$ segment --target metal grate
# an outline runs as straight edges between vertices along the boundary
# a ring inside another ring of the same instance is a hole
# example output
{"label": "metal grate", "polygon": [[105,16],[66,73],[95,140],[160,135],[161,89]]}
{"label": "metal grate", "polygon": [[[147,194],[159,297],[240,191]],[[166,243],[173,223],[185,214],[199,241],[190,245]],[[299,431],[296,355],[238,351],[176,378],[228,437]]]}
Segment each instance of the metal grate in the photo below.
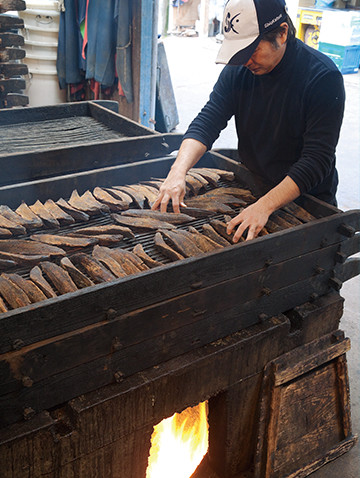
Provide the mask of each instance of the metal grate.
{"label": "metal grate", "polygon": [[13,124],[4,126],[0,126],[0,135],[1,139],[0,148],[0,154],[5,153],[26,152],[42,149],[58,148],[65,145],[69,145],[73,146],[78,144],[103,141],[121,138],[125,136],[91,117],[85,116],[78,116],[74,117],[42,121]]}
{"label": "metal grate", "polygon": [[[141,244],[148,255],[152,258],[164,264],[171,263],[171,260],[162,254],[154,245],[154,238],[156,231],[150,231],[148,232],[134,232],[134,238],[123,238],[118,244],[114,244],[106,247],[113,248],[122,248],[131,251],[136,244]],[[115,220],[112,218],[110,213],[102,212],[100,214],[90,217],[89,221],[82,223],[76,223],[71,225],[63,226],[59,229],[41,229],[42,233],[61,235],[66,235],[75,232],[79,232],[83,228],[98,226],[103,225],[117,224]],[[208,224],[213,219],[224,220],[224,215],[220,213],[215,213],[211,215],[203,218],[194,218],[194,220],[175,226],[179,229],[187,229],[188,226],[192,226],[200,232],[203,224]],[[29,273],[32,267],[26,266],[19,266],[10,270],[26,278],[29,278]],[[67,251],[66,255],[70,260],[72,255],[81,252],[91,255],[93,246],[74,251]],[[236,181],[229,182],[223,180],[218,182],[218,187],[240,186]],[[18,238],[26,239],[37,231],[33,231]],[[227,215],[235,215],[239,213],[239,208],[233,208],[233,212]],[[206,190],[210,190],[214,188],[207,185]]]}

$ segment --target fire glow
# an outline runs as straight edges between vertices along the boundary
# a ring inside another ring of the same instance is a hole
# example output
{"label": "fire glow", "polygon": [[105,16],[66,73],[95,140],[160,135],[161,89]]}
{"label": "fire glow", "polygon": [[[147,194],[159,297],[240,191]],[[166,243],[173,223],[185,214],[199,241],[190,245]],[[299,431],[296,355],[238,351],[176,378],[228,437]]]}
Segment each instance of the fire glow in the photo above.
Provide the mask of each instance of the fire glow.
{"label": "fire glow", "polygon": [[167,478],[170,476],[173,478],[190,478],[206,453],[208,448],[207,402],[203,402],[196,406],[188,408],[179,414],[177,413],[156,425],[151,439],[151,446],[146,478]]}

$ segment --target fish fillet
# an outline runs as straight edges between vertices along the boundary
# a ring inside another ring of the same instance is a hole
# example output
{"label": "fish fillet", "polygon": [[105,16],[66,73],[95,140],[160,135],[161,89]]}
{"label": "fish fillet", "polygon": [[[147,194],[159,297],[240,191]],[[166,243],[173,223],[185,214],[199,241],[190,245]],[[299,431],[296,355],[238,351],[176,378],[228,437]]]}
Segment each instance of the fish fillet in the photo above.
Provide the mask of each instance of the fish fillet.
{"label": "fish fillet", "polygon": [[41,270],[38,266],[36,266],[31,269],[30,274],[30,278],[38,287],[44,294],[47,298],[48,298],[58,297],[52,287],[44,277]]}
{"label": "fish fillet", "polygon": [[57,204],[51,199],[49,199],[44,203],[44,207],[53,215],[56,220],[58,220],[61,225],[65,225],[72,224],[76,221],[75,220],[71,215],[66,212]]}
{"label": "fish fillet", "polygon": [[8,309],[5,304],[2,298],[0,296],[0,312],[3,313],[7,312],[8,310]]}
{"label": "fish fillet", "polygon": [[128,209],[129,205],[129,201],[122,201],[119,199],[117,199],[108,192],[100,187],[96,187],[93,191],[93,196],[99,201],[104,204],[108,206],[110,210],[115,211],[122,211]]}
{"label": "fish fillet", "polygon": [[122,216],[127,216],[145,218],[151,218],[177,225],[178,224],[182,224],[193,220],[193,217],[182,213],[176,214],[178,213],[168,212],[162,213],[159,211],[155,211],[148,209],[130,209],[121,213]]}
{"label": "fish fillet", "polygon": [[133,253],[137,255],[149,268],[152,268],[157,267],[163,265],[162,262],[160,262],[151,258],[144,250],[142,245],[141,244],[137,244],[133,249]]}
{"label": "fish fillet", "polygon": [[30,208],[27,204],[23,202],[15,211],[17,214],[21,216],[24,220],[28,221],[29,229],[35,229],[40,228],[44,226],[42,219],[30,209]]}
{"label": "fish fillet", "polygon": [[202,226],[203,234],[205,235],[221,246],[226,247],[231,244],[230,240],[224,238],[224,237],[217,233],[215,229],[209,224],[205,224],[203,225]]}
{"label": "fish fillet", "polygon": [[69,258],[65,257],[61,259],[60,264],[63,269],[67,271],[74,282],[78,288],[83,288],[88,287],[94,285],[94,284],[91,279],[90,279],[77,268],[74,265]]}
{"label": "fish fillet", "polygon": [[63,294],[77,291],[78,289],[75,284],[66,270],[54,263],[45,261],[40,264],[42,271],[52,284],[59,293]]}
{"label": "fish fillet", "polygon": [[[196,246],[204,252],[210,252],[220,248],[222,247],[217,243],[208,237],[206,235],[202,234],[193,227],[189,226],[188,229],[192,236],[189,236],[194,242]],[[181,232],[186,232],[184,231],[178,231]]]}
{"label": "fish fillet", "polygon": [[114,234],[118,235],[119,234],[129,238],[135,238],[134,233],[127,227],[111,224],[107,224],[109,225],[92,226],[84,228],[80,228],[73,232],[73,234],[89,235],[90,236],[94,235],[95,236],[101,234]]}
{"label": "fish fillet", "polygon": [[30,300],[23,290],[16,285],[8,279],[7,280],[2,274],[0,277],[0,294],[10,306],[14,309],[21,307],[27,306],[31,304]]}
{"label": "fish fillet", "polygon": [[117,248],[115,249],[109,249],[109,251],[108,251],[112,258],[116,260],[120,265],[127,275],[135,274],[140,272],[144,269],[141,268],[132,261],[126,254],[122,249]]}
{"label": "fish fillet", "polygon": [[194,195],[198,195],[199,191],[203,188],[203,184],[200,180],[196,178],[192,175],[190,174],[186,174],[185,179],[186,184],[190,190]]}
{"label": "fish fillet", "polygon": [[10,230],[0,227],[0,237],[3,238],[7,238],[12,237],[12,234]]}
{"label": "fish fillet", "polygon": [[202,176],[210,183],[217,188],[217,184],[220,179],[220,175],[215,172],[205,168],[193,168],[188,171],[189,173],[193,171]]}
{"label": "fish fillet", "polygon": [[315,217],[306,210],[300,206],[293,202],[290,203],[283,207],[283,210],[291,214],[292,214],[301,221],[305,223],[310,222],[316,219]]}
{"label": "fish fillet", "polygon": [[120,264],[116,261],[109,251],[111,250],[107,247],[95,246],[92,253],[93,257],[102,263],[106,267],[118,278],[125,277],[127,274]]}
{"label": "fish fillet", "polygon": [[31,240],[55,246],[63,247],[65,249],[79,249],[83,248],[88,247],[97,243],[97,241],[94,237],[88,236],[87,238],[81,237],[75,237],[63,235],[41,234],[35,234],[30,236]]}
{"label": "fish fillet", "polygon": [[1,204],[0,209],[0,214],[12,222],[27,229],[30,229],[34,227],[33,225],[33,221],[25,219],[20,215],[15,212],[7,206]]}
{"label": "fish fillet", "polygon": [[100,203],[93,197],[89,191],[90,195],[85,193],[81,197],[76,189],[72,192],[71,196],[67,202],[74,208],[79,210],[89,215],[93,215],[100,214],[103,210],[104,205]]}
{"label": "fish fillet", "polygon": [[70,233],[68,236],[80,238],[90,238],[90,237],[94,239],[95,243],[101,246],[108,246],[112,245],[117,244],[122,241],[124,235],[107,234],[91,235],[81,234],[77,232],[78,233]]}
{"label": "fish fillet", "polygon": [[0,270],[3,270],[11,268],[17,265],[18,264],[14,261],[9,259],[0,259]]}
{"label": "fish fillet", "polygon": [[197,247],[192,239],[178,232],[170,231],[160,231],[166,239],[167,238],[170,243],[179,253],[185,257],[191,257],[196,256],[203,253],[203,251]]}
{"label": "fish fillet", "polygon": [[75,221],[79,221],[84,222],[88,221],[91,217],[86,213],[80,210],[73,207],[66,201],[62,198],[60,198],[56,203],[58,206],[74,218]]}
{"label": "fish fillet", "polygon": [[[227,240],[232,243],[232,238],[235,232],[236,232],[236,228],[232,231],[231,235],[227,233],[227,224],[219,220],[215,219],[214,219],[210,221],[210,225],[214,228],[217,233]],[[245,239],[243,237],[239,239],[241,240],[241,241]]]}
{"label": "fish fillet", "polygon": [[165,242],[161,233],[157,232],[154,237],[154,243],[156,248],[166,257],[173,261],[184,259],[184,256],[179,253],[171,247]]}
{"label": "fish fillet", "polygon": [[84,270],[91,278],[96,284],[104,282],[109,282],[115,280],[116,276],[113,274],[95,258],[86,254],[82,253],[78,253],[71,256],[71,260],[75,265],[77,267]]}
{"label": "fish fillet", "polygon": [[238,198],[246,200],[247,202],[256,200],[256,199],[249,190],[243,188],[231,187],[226,188],[224,187],[220,187],[211,190],[207,192],[202,195],[202,197],[219,195],[220,196],[225,194],[226,195],[231,195]]}
{"label": "fish fillet", "polygon": [[220,213],[224,214],[229,212],[232,213],[233,209],[229,206],[220,202],[212,198],[206,198],[202,196],[198,196],[194,198],[190,198],[185,200],[187,206],[192,207],[197,207],[202,209],[209,210],[215,213]]}
{"label": "fish fillet", "polygon": [[140,230],[146,230],[169,229],[174,229],[175,227],[174,225],[163,221],[159,221],[155,219],[151,218],[142,218],[126,216],[121,215],[117,214],[111,214],[112,218],[121,225]]}
{"label": "fish fillet", "polygon": [[108,188],[104,187],[103,189],[112,195],[114,198],[127,203],[129,207],[132,202],[133,202],[133,198],[128,194],[120,190],[112,188]]}
{"label": "fish fillet", "polygon": [[0,240],[0,253],[3,252],[16,254],[24,256],[29,255],[40,255],[50,257],[59,257],[65,255],[65,251],[60,248],[55,246],[29,240],[21,239],[14,239],[10,240]]}
{"label": "fish fillet", "polygon": [[39,200],[34,203],[34,204],[29,206],[33,213],[39,216],[43,222],[44,226],[48,228],[59,228],[60,224],[57,220],[45,207]]}
{"label": "fish fillet", "polygon": [[41,290],[33,281],[26,279],[15,273],[13,274],[3,274],[3,276],[12,282],[24,291],[24,292],[28,297],[31,303],[35,303],[46,299],[47,298]]}
{"label": "fish fillet", "polygon": [[205,170],[209,170],[207,171],[213,172],[217,174],[223,179],[227,180],[228,181],[232,181],[235,179],[235,175],[233,172],[216,168],[202,168]]}
{"label": "fish fillet", "polygon": [[0,226],[1,228],[9,230],[12,234],[17,235],[26,234],[26,230],[24,226],[17,224],[0,214]]}
{"label": "fish fillet", "polygon": [[129,195],[132,199],[132,203],[133,201],[140,209],[144,208],[146,199],[143,193],[140,192],[135,190],[128,186],[113,186],[114,189]]}

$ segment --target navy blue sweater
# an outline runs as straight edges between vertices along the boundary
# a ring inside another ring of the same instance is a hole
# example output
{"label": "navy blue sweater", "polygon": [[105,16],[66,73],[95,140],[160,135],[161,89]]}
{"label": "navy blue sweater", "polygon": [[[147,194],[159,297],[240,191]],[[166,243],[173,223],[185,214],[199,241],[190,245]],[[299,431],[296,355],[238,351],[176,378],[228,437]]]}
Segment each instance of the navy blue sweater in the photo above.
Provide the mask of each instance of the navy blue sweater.
{"label": "navy blue sweater", "polygon": [[190,125],[184,137],[197,139],[209,149],[229,120],[234,114],[238,140],[239,159],[250,170],[263,177],[270,186],[275,186],[287,175],[291,177],[300,189],[301,194],[309,193],[334,205],[338,179],[335,164],[335,152],[343,116],[345,96],[342,76],[333,61],[321,53],[296,39],[288,42],[284,56],[281,61],[269,74],[256,76],[243,66],[225,66],[221,73],[208,102]]}

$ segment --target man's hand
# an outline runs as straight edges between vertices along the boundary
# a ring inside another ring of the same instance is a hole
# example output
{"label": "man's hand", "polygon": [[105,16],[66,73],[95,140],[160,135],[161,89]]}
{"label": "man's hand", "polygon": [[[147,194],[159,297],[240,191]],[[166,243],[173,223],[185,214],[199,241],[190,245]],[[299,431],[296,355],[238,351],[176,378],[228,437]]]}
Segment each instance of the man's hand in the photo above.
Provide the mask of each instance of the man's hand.
{"label": "man's hand", "polygon": [[227,225],[227,232],[229,235],[238,224],[239,226],[233,237],[233,242],[236,244],[247,229],[247,236],[246,240],[250,240],[256,238],[267,222],[269,217],[270,213],[264,210],[261,204],[258,200],[257,202],[253,204],[242,210],[242,212],[232,219]]}
{"label": "man's hand", "polygon": [[160,207],[160,212],[166,212],[168,204],[171,199],[173,211],[176,213],[180,213],[180,206],[185,206],[183,201],[185,196],[186,188],[186,184],[185,179],[187,171],[196,164],[196,163],[206,151],[206,146],[200,142],[194,139],[189,138],[182,141],[176,160],[172,166],[168,175],[164,182],[160,188],[158,197],[152,206],[153,211]]}
{"label": "man's hand", "polygon": [[239,226],[233,237],[233,242],[237,243],[247,229],[247,240],[255,239],[266,224],[270,215],[276,210],[295,199],[300,195],[300,190],[294,181],[287,175],[280,183],[254,203],[246,208],[228,223],[227,232],[230,233],[238,224]]}
{"label": "man's hand", "polygon": [[159,194],[155,202],[153,203],[152,208],[154,211],[160,207],[160,212],[166,212],[168,204],[171,199],[173,211],[176,213],[180,213],[180,206],[185,206],[184,202],[183,202],[186,190],[185,176],[182,174],[178,174],[175,172],[171,171],[161,186],[159,190]]}

